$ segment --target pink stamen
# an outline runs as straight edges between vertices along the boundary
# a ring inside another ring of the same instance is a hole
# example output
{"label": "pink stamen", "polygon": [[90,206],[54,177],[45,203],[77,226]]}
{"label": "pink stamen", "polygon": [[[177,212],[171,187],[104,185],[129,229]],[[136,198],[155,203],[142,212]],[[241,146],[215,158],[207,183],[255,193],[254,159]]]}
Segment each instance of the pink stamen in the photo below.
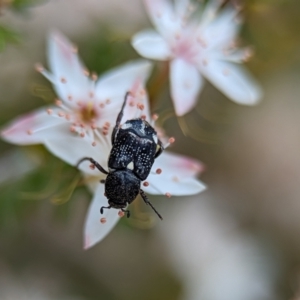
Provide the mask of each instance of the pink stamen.
{"label": "pink stamen", "polygon": [[161,174],[162,173],[162,169],[158,168],[156,171],[156,174]]}
{"label": "pink stamen", "polygon": [[103,225],[104,224],[106,223],[106,218],[101,218],[100,221]]}
{"label": "pink stamen", "polygon": [[63,83],[66,83],[67,82],[66,78],[63,77],[59,80]]}
{"label": "pink stamen", "polygon": [[171,194],[167,192],[165,195],[167,198],[171,198]]}
{"label": "pink stamen", "polygon": [[143,181],[143,185],[146,187],[149,186],[149,182],[145,181],[144,183]]}
{"label": "pink stamen", "polygon": [[118,214],[121,218],[122,217],[126,214],[122,211],[119,211]]}

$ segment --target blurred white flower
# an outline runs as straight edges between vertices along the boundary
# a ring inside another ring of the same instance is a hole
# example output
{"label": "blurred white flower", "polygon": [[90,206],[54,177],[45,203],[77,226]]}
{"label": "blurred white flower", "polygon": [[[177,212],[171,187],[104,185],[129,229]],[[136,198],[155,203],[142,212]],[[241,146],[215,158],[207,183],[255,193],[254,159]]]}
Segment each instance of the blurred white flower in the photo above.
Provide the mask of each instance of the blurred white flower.
{"label": "blurred white flower", "polygon": [[[144,0],[150,17],[157,31],[150,29],[142,31],[133,36],[132,41],[133,46],[139,54],[145,57],[158,60],[170,60],[170,72],[171,94],[174,103],[176,114],[180,116],[186,114],[195,106],[197,98],[203,86],[203,76],[213,83],[217,88],[233,101],[240,104],[255,105],[261,97],[261,89],[244,68],[239,65],[250,57],[250,49],[241,50],[236,48],[236,40],[240,22],[237,17],[238,11],[229,5],[219,11],[222,0],[211,0],[205,5],[197,5],[189,0],[176,0],[173,6],[170,0]],[[202,10],[201,17],[197,19],[199,14],[198,7]]]}
{"label": "blurred white flower", "polygon": [[263,248],[256,239],[239,230],[238,226],[230,216],[223,213],[211,204],[212,200],[202,197],[200,202],[199,199],[190,200],[188,205],[182,202],[175,204],[168,212],[168,217],[163,226],[159,228],[168,250],[167,254],[171,259],[178,275],[182,279],[183,287],[183,293],[180,299],[191,300],[275,300],[275,283],[279,266],[272,252],[267,248]]}
{"label": "blurred white flower", "polygon": [[[9,142],[21,145],[25,145],[42,143],[55,155],[70,164],[75,166],[81,158],[88,156],[93,158],[106,168],[108,158],[111,148],[111,132],[127,91],[131,92],[128,104],[125,108],[123,121],[142,116],[150,122],[150,113],[147,95],[144,89],[145,82],[149,75],[151,64],[146,61],[130,62],[105,74],[97,80],[96,75],[89,75],[76,54],[76,50],[65,37],[56,33],[51,35],[49,42],[49,62],[52,74],[46,72],[42,66],[37,67],[40,72],[51,81],[60,99],[56,101],[57,106],[40,109],[32,113],[18,118],[9,124],[2,132],[2,138]],[[196,179],[197,174],[203,170],[202,164],[194,160],[181,156],[169,153],[164,153],[155,162],[153,166],[153,172],[143,184],[143,189],[147,192],[153,194],[163,194],[169,197],[173,195],[189,195],[199,193],[205,189],[205,185]],[[107,199],[104,195],[104,185],[98,182],[106,177],[97,170],[91,169],[88,164],[81,163],[80,168],[87,179],[87,184],[94,194],[86,219],[84,233],[84,247],[89,248],[104,238],[120,218],[118,210],[114,209],[106,210],[102,217],[99,213],[100,207],[107,205]]]}
{"label": "blurred white flower", "polygon": [[[48,44],[48,59],[52,73],[47,72],[42,66],[37,66],[38,71],[50,80],[59,98],[55,100],[55,105],[43,108],[17,118],[2,130],[1,134],[2,138],[9,142],[21,145],[25,145],[42,143],[56,156],[74,166],[84,154],[94,151],[93,147],[100,143],[103,147],[109,147],[105,137],[109,134],[111,126],[115,121],[116,113],[120,108],[123,102],[124,96],[137,83],[144,84],[151,72],[151,64],[145,60],[132,61],[110,71],[98,78],[95,74],[90,74],[78,57],[76,48],[62,35],[56,32],[51,34]],[[130,118],[129,114],[124,117]],[[86,151],[82,152],[84,146]]]}

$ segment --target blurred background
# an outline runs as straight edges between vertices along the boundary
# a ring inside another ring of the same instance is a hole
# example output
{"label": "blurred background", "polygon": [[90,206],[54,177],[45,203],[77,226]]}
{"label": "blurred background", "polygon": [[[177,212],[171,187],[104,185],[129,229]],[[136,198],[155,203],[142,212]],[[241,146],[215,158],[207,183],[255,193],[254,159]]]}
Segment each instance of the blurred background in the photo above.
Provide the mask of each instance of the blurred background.
{"label": "blurred background", "polygon": [[[300,300],[300,4],[299,0],[251,0],[242,2],[245,21],[241,33],[241,45],[252,45],[256,55],[246,64],[264,88],[263,102],[255,107],[237,106],[207,82],[195,110],[180,119],[175,117],[166,85],[159,96],[151,99],[152,110],[161,114],[161,122],[169,136],[176,136],[176,143],[170,150],[199,159],[207,166],[200,179],[208,185],[207,192],[191,197],[150,197],[165,219],[161,223],[138,199],[133,206],[133,218],[121,221],[103,241],[88,251],[82,250],[82,234],[84,219],[91,196],[84,186],[78,186],[71,196],[70,185],[78,174],[76,170],[55,158],[41,146],[19,147],[0,141],[0,299],[73,300],[91,299],[124,300],[176,299],[189,300]],[[34,71],[34,62],[46,63],[45,48],[47,35],[52,28],[58,29],[78,45],[81,58],[91,70],[100,73],[138,56],[130,45],[130,37],[139,30],[151,26],[141,0],[106,0],[1,0],[0,5],[0,122],[1,126],[18,115],[51,102],[55,96],[50,83]]]}

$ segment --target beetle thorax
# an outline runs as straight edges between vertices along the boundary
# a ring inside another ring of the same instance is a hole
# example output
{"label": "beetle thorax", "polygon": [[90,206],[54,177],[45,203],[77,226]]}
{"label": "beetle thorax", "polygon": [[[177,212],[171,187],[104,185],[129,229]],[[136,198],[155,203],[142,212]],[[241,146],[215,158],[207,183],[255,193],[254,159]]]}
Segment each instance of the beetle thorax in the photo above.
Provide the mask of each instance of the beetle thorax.
{"label": "beetle thorax", "polygon": [[119,208],[124,208],[136,198],[139,193],[140,189],[140,180],[136,177],[132,171],[128,169],[118,170],[114,172],[109,173],[106,179],[105,188],[105,193],[109,203],[112,207]]}

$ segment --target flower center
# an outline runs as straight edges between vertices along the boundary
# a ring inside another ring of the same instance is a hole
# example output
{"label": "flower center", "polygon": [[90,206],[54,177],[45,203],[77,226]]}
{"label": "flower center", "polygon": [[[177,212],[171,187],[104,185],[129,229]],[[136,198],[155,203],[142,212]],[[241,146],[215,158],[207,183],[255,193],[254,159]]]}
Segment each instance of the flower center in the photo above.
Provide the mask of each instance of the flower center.
{"label": "flower center", "polygon": [[97,118],[98,120],[99,115],[98,111],[97,111],[93,102],[87,102],[87,103],[83,105],[80,109],[80,118],[85,124],[89,124],[94,123]]}

